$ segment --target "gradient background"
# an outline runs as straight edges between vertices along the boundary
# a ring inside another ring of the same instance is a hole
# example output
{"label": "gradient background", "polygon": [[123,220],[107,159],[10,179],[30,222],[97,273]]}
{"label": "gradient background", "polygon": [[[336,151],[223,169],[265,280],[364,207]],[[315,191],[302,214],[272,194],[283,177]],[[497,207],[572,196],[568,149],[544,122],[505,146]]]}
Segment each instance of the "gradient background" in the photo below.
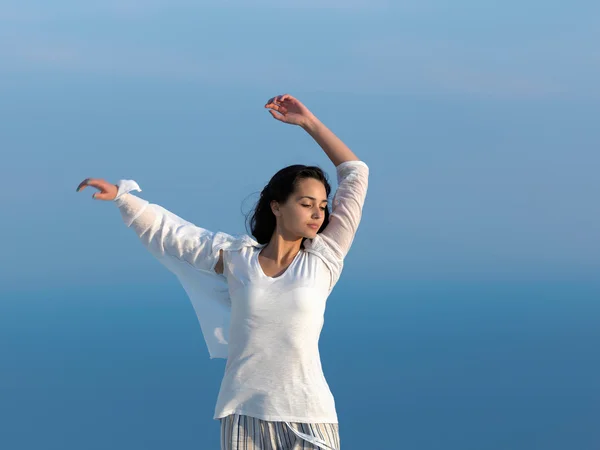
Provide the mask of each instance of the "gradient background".
{"label": "gradient background", "polygon": [[147,253],[111,203],[91,200],[92,187],[78,194],[74,190],[83,178],[135,179],[143,189],[140,196],[206,228],[235,234],[246,233],[244,218],[275,171],[293,163],[320,164],[336,185],[334,166],[303,130],[274,121],[262,107],[269,97],[287,92],[299,98],[370,166],[371,176],[363,219],[341,279],[329,299],[321,345],[324,371],[337,403],[343,449],[472,450],[596,450],[600,449],[600,208],[599,204],[600,8],[599,2],[474,2],[354,0],[226,1],[5,1],[0,2],[0,189],[2,248],[0,255],[0,448],[10,450],[219,449],[219,428],[212,416],[225,361],[209,359],[193,309],[177,279]]}

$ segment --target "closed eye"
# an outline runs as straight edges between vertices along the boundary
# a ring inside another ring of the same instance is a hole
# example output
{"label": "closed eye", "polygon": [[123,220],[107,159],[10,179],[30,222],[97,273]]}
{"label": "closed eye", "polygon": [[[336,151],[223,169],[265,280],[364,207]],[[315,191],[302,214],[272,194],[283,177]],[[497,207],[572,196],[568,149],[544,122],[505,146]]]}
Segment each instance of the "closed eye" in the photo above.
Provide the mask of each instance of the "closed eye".
{"label": "closed eye", "polygon": [[[313,205],[307,205],[303,204],[302,206],[306,207],[310,207]],[[326,210],[326,207],[321,207],[321,210],[324,211]]]}

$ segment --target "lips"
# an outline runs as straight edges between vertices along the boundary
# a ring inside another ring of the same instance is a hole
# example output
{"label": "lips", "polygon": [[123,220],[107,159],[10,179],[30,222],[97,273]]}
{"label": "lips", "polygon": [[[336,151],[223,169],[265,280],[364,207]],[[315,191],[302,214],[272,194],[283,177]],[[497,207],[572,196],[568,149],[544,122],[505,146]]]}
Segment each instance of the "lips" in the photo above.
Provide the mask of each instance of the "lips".
{"label": "lips", "polygon": [[317,224],[309,224],[308,226],[314,229],[318,229],[319,227],[319,225]]}

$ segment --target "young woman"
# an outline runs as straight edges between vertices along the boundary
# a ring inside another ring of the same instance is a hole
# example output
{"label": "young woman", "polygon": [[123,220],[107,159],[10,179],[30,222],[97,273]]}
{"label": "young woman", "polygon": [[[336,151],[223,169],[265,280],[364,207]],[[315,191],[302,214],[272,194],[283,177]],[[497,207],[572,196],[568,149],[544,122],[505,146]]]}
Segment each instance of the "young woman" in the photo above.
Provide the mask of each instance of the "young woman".
{"label": "young woman", "polygon": [[147,249],[179,278],[194,305],[211,358],[222,357],[227,359],[214,416],[221,424],[221,449],[226,450],[259,450],[340,449],[339,425],[333,397],[323,374],[318,347],[319,336],[323,325],[326,301],[338,279],[360,222],[368,185],[369,168],[298,100],[287,94],[272,98],[265,106],[274,118],[282,122],[300,126],[316,140],[336,167],[338,185],[329,214],[328,203],[331,188],[323,171],[315,166],[293,165],[278,171],[264,188],[251,217],[251,236],[236,237],[220,232],[214,233],[190,223],[161,207],[131,194],[132,190],[142,191],[134,180],[121,180],[115,185],[100,179],[86,179],[78,186],[77,192],[89,185],[98,189],[92,198],[109,201],[115,201],[127,226],[132,227]]}

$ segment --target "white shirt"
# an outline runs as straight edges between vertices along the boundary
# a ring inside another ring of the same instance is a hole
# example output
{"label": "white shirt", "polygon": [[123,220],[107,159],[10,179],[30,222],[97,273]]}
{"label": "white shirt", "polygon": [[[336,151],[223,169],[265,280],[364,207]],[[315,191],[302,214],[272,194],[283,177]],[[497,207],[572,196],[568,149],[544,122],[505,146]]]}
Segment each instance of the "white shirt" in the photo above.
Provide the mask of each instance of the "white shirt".
{"label": "white shirt", "polygon": [[330,279],[329,270],[320,258],[301,249],[282,275],[272,278],[265,275],[258,261],[259,247],[250,246],[237,251],[226,252],[224,264],[232,302],[228,358],[215,411],[215,420],[233,413],[248,415],[265,420],[322,423],[337,423],[334,400],[322,371],[318,343],[323,324],[326,301],[329,293]]}
{"label": "white shirt", "polygon": [[[337,166],[338,188],[334,196],[328,226],[313,239],[305,239],[304,246],[282,275],[272,278],[263,273],[257,255],[266,244],[260,244],[247,235],[235,237],[220,232],[214,233],[187,222],[163,208],[130,194],[130,190],[141,190],[133,180],[120,180],[116,201],[127,227],[132,227],[143,243],[161,262],[177,275],[194,305],[211,357],[227,357],[227,362],[214,414],[215,419],[234,413],[249,415],[263,420],[312,423],[338,423],[334,399],[322,371],[318,346],[327,298],[338,280],[360,221],[368,184],[368,166],[362,161],[347,161]],[[220,249],[224,249],[224,271],[221,275],[214,272]]]}

